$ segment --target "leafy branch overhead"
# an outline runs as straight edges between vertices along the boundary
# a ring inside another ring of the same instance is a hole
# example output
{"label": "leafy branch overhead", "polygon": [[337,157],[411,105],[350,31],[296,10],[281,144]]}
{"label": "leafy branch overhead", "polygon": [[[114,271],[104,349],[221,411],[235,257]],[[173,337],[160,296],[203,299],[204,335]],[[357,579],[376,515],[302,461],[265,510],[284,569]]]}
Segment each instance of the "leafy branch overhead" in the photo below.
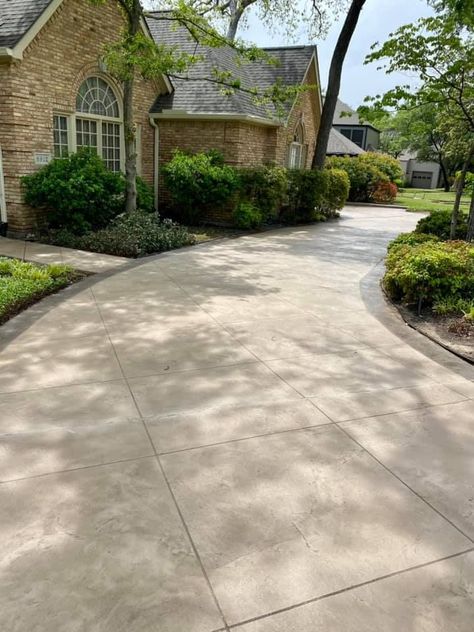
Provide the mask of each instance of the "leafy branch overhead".
{"label": "leafy branch overhead", "polygon": [[375,43],[372,47],[372,52],[367,56],[365,63],[384,61],[383,65],[379,67],[389,74],[396,72],[407,73],[418,78],[419,86],[400,85],[382,95],[366,99],[382,106],[395,107],[401,104],[407,107],[416,107],[422,104],[431,103],[442,105],[450,104],[458,108],[473,132],[474,130],[474,39],[471,32],[462,30],[454,21],[442,16],[420,19],[412,24],[405,25],[396,30],[384,44]]}
{"label": "leafy branch overhead", "polygon": [[[142,18],[157,21],[170,21],[176,28],[181,27],[185,28],[195,45],[194,53],[185,52],[174,46],[157,43],[141,30],[132,35],[125,28],[121,39],[105,47],[104,56],[109,72],[120,81],[129,80],[137,74],[148,80],[155,79],[164,74],[171,78],[186,81],[202,81],[220,85],[223,94],[230,95],[237,91],[249,94],[258,105],[271,105],[279,116],[284,114],[286,104],[293,101],[299,93],[315,86],[287,86],[278,81],[274,85],[264,89],[242,83],[242,78],[234,72],[221,69],[217,64],[212,68],[210,74],[197,74],[188,72],[206,57],[200,51],[204,48],[217,49],[224,46],[232,49],[236,68],[246,64],[258,62],[278,66],[278,60],[263,50],[239,40],[230,41],[216,30],[204,17],[197,14],[186,3],[180,3],[179,7],[170,12],[152,13],[144,11],[140,8]],[[134,0],[118,0],[121,6]]]}

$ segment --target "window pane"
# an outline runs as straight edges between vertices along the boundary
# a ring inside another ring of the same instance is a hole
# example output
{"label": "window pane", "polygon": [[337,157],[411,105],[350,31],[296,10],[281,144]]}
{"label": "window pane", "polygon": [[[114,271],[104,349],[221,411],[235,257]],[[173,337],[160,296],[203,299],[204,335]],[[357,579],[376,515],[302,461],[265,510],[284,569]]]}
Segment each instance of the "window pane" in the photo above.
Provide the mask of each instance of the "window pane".
{"label": "window pane", "polygon": [[116,172],[120,171],[120,125],[113,123],[104,123],[102,125],[102,157],[110,170]]}
{"label": "window pane", "polygon": [[67,156],[69,147],[68,146],[68,119],[66,116],[58,115],[53,115],[53,143],[54,157],[58,158]]}
{"label": "window pane", "polygon": [[78,118],[76,121],[76,140],[77,148],[88,147],[97,147],[97,122]]}
{"label": "window pane", "polygon": [[356,144],[361,147],[363,142],[363,130],[352,129],[352,141]]}

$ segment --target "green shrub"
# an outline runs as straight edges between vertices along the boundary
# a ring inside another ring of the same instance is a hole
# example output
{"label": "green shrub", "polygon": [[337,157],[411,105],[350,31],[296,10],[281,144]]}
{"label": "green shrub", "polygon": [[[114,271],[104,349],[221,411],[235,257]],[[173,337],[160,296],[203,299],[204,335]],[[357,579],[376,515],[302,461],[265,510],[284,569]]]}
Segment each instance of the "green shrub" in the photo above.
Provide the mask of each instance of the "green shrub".
{"label": "green shrub", "polygon": [[47,210],[47,221],[52,228],[64,227],[78,234],[106,225],[114,217],[123,210],[123,181],[120,175],[107,170],[103,161],[95,154],[86,149],[64,158],[54,160],[34,174],[23,178],[24,198],[26,203],[35,208],[41,208]]}
{"label": "green shrub", "polygon": [[329,177],[327,169],[323,171],[315,170],[301,170],[293,169],[288,171],[288,204],[281,215],[281,219],[286,223],[308,222],[322,219],[322,209],[327,198]]}
{"label": "green shrub", "polygon": [[435,235],[422,233],[410,232],[408,233],[402,233],[395,239],[391,241],[388,245],[388,251],[395,247],[403,245],[413,246],[422,243],[428,242],[439,241],[439,238]]}
{"label": "green shrub", "polygon": [[433,307],[433,311],[437,314],[442,316],[449,315],[462,315],[469,316],[474,309],[474,299],[452,298],[444,298],[436,301]]}
{"label": "green shrub", "polygon": [[252,202],[242,201],[236,208],[233,213],[233,219],[235,224],[238,228],[247,229],[257,228],[261,226],[263,222],[263,217],[261,211]]}
{"label": "green shrub", "polygon": [[[45,209],[47,223],[52,229],[64,228],[75,234],[80,235],[88,231],[104,227],[116,216],[125,210],[125,178],[123,174],[109,171],[100,157],[94,152],[88,149],[82,149],[76,153],[64,158],[54,160],[35,173],[22,179],[25,202],[35,208]],[[137,207],[147,211],[152,211],[154,206],[153,191],[141,178],[137,177]]]}
{"label": "green shrub", "polygon": [[453,241],[445,242],[429,241],[413,245],[400,245],[390,250],[386,260],[386,273],[384,277],[384,286],[391,297],[408,303],[412,303],[423,300],[431,305],[444,299],[471,299],[474,295],[474,246],[463,241]]}
{"label": "green shrub", "polygon": [[342,169],[348,174],[350,182],[349,200],[355,202],[367,202],[371,201],[371,195],[374,188],[379,182],[389,182],[389,177],[369,161],[360,161],[359,157],[352,158],[346,157],[333,156],[326,160],[326,168],[331,169]]}
{"label": "green shrub", "polygon": [[127,257],[137,257],[154,253],[162,252],[194,243],[194,237],[186,228],[167,219],[161,221],[157,213],[149,213],[145,211],[137,210],[136,212],[121,214],[112,221],[108,227],[94,232],[89,232],[80,236],[76,236],[65,230],[50,232],[48,241],[55,244],[95,252]]}
{"label": "green shrub", "polygon": [[329,217],[334,217],[338,211],[342,209],[348,198],[350,186],[350,181],[347,172],[342,169],[326,169],[327,179],[327,186],[323,208]]}
{"label": "green shrub", "polygon": [[286,200],[288,185],[287,171],[283,167],[263,166],[261,167],[247,168],[239,170],[240,182],[240,195],[241,199],[250,201],[260,209],[264,221],[267,222],[275,219],[278,215],[280,209]]}
{"label": "green shrub", "polygon": [[162,169],[165,185],[171,196],[174,209],[174,214],[186,223],[196,224],[202,220],[207,210],[224,208],[229,204],[239,188],[239,177],[236,169],[224,164],[222,156],[214,150],[207,153],[199,153],[192,156],[177,149],[172,159]]}
{"label": "green shrub", "polygon": [[[415,229],[415,232],[420,233],[433,234],[443,240],[450,240],[451,210],[434,210],[436,211],[431,211],[429,215],[419,220]],[[467,217],[462,213],[460,213],[458,219],[457,227],[455,237],[457,239],[462,239],[466,236],[467,230]]]}
{"label": "green shrub", "polygon": [[389,182],[394,183],[401,187],[404,179],[404,173],[398,160],[387,154],[375,152],[365,152],[357,157],[358,162],[363,165],[369,165],[376,168],[388,178]]}
{"label": "green shrub", "polygon": [[152,213],[155,209],[154,194],[153,188],[149,185],[141,178],[137,176],[136,180],[137,198],[137,209]]}

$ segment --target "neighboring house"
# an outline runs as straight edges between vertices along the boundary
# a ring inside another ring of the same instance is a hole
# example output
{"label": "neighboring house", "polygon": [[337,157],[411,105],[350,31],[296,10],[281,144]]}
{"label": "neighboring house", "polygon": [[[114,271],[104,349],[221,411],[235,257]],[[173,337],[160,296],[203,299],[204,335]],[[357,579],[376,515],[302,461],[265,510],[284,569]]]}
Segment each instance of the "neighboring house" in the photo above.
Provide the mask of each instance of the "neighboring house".
{"label": "neighboring house", "polygon": [[330,132],[327,150],[327,156],[347,156],[354,157],[360,154],[365,153],[364,150],[354,143],[333,127]]}
{"label": "neighboring house", "polygon": [[405,152],[398,157],[403,170],[406,184],[415,188],[430,189],[440,188],[443,184],[443,180],[440,165],[432,161],[418,161],[416,152]]}
{"label": "neighboring house", "polygon": [[[53,156],[60,157],[83,146],[93,146],[112,171],[124,169],[124,149],[121,87],[108,73],[101,59],[104,45],[120,38],[123,18],[114,0],[95,5],[85,0],[3,0],[0,5],[0,210],[12,233],[22,234],[37,225],[37,214],[22,202],[20,178],[47,163]],[[321,112],[321,99],[317,56],[315,47],[297,47],[269,49],[269,53],[280,61],[278,65],[261,62],[237,66],[231,48],[205,49],[190,41],[183,29],[171,27],[169,22],[150,21],[142,26],[144,32],[160,43],[167,43],[202,55],[204,59],[189,71],[187,80],[160,76],[154,81],[137,80],[134,103],[137,138],[138,172],[154,188],[157,201],[161,194],[159,183],[159,166],[170,158],[176,148],[193,151],[217,149],[223,152],[226,162],[237,165],[255,165],[267,163],[310,168]],[[265,88],[278,80],[287,85],[305,84],[313,87],[298,94],[282,115],[274,109],[256,105],[247,93],[237,91],[231,96],[224,96],[218,86],[207,80],[215,63],[222,69],[235,71],[241,78],[243,86]]]}
{"label": "neighboring house", "polygon": [[380,143],[380,131],[370,124],[361,122],[358,113],[349,106],[338,99],[333,120],[333,128],[363,150],[368,151],[374,151],[378,150]]}

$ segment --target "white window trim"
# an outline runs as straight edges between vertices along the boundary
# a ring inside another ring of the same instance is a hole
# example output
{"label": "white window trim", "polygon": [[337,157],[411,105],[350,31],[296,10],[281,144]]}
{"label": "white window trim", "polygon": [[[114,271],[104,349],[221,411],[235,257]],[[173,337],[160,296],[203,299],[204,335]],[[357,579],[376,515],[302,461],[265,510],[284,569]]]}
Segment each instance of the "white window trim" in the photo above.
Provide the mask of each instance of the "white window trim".
{"label": "white window trim", "polygon": [[[55,110],[52,116],[62,116],[67,119],[68,145],[68,149],[69,153],[77,153],[77,136],[76,121],[77,119],[94,121],[98,123],[97,130],[97,153],[102,159],[102,123],[114,123],[120,125],[120,171],[125,172],[125,149],[124,151],[125,142],[123,124],[121,118],[104,117],[93,115],[78,113],[73,114]],[[141,153],[141,144],[140,146],[140,155]],[[53,147],[54,150],[54,142]]]}

